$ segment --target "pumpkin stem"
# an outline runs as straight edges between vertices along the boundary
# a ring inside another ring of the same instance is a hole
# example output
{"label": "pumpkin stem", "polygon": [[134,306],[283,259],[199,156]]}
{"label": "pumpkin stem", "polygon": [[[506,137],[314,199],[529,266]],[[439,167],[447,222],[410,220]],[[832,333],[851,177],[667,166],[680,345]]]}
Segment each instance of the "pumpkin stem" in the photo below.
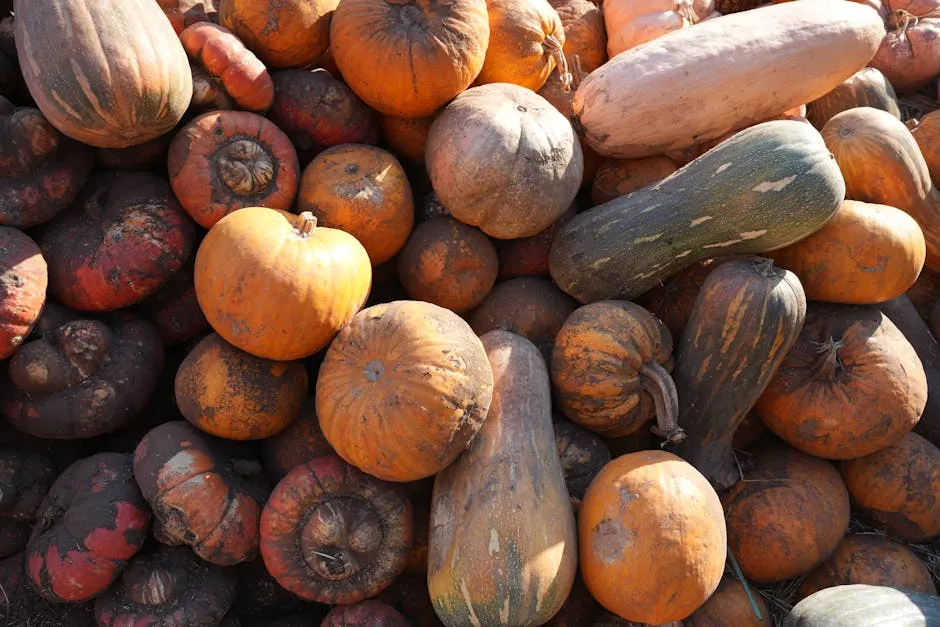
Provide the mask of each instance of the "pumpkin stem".
{"label": "pumpkin stem", "polygon": [[844,366],[839,357],[839,349],[844,348],[844,344],[842,340],[836,340],[831,337],[824,342],[818,343],[814,343],[815,352],[820,356],[813,367],[814,374],[819,378],[829,382],[834,382],[838,371],[842,370]]}
{"label": "pumpkin stem", "polygon": [[300,224],[296,227],[298,232],[301,237],[308,237],[317,226],[317,218],[309,211],[305,211],[300,214]]}
{"label": "pumpkin stem", "polygon": [[694,12],[691,0],[677,0],[676,5],[676,11],[680,16],[683,23],[682,26],[687,27],[694,25],[698,22],[698,18]]}
{"label": "pumpkin stem", "polygon": [[686,435],[678,423],[679,410],[677,389],[671,376],[659,363],[651,362],[643,365],[640,371],[642,389],[652,396],[656,408],[657,424],[651,428],[652,433],[665,439],[661,446],[678,443],[685,439]]}
{"label": "pumpkin stem", "polygon": [[556,67],[559,72],[563,90],[567,92],[571,90],[573,79],[566,57],[563,51],[563,46],[558,39],[551,34],[544,39],[543,45],[549,50],[550,56],[554,59]]}

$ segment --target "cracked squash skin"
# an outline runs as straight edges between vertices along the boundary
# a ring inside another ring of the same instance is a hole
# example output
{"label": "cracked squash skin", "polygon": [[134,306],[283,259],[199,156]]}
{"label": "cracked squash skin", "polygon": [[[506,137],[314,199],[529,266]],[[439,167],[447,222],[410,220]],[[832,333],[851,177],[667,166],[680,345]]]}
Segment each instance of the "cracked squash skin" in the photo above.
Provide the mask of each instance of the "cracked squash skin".
{"label": "cracked squash skin", "polygon": [[550,271],[553,279],[563,290],[584,304],[607,299],[634,299],[684,269],[700,261],[721,255],[759,253],[778,249],[805,238],[823,227],[838,210],[845,196],[845,182],[837,164],[818,131],[806,122],[778,120],[759,124],[739,132],[662,181],[579,214],[558,231],[550,252]]}

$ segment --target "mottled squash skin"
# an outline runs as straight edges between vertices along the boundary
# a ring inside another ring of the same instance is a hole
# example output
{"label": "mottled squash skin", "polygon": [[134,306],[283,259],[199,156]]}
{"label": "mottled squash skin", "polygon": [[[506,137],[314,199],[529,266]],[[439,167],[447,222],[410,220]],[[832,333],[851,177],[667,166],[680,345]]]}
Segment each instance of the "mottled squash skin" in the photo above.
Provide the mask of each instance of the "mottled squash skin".
{"label": "mottled squash skin", "polygon": [[861,627],[875,627],[879,625],[932,625],[940,623],[940,597],[891,587],[862,584],[853,584],[824,589],[799,602],[788,615],[782,627],[842,627],[846,625]]}

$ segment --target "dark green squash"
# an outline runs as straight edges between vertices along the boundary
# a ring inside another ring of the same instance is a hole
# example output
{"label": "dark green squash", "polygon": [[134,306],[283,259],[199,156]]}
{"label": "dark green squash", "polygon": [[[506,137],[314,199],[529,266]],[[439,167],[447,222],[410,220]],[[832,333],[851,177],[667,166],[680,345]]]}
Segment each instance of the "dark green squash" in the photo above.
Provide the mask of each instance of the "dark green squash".
{"label": "dark green squash", "polygon": [[805,319],[807,306],[804,291],[798,278],[790,271],[775,267],[770,259],[756,258],[729,261],[720,265],[709,274],[698,295],[688,324],[683,333],[673,374],[679,397],[679,425],[685,430],[687,438],[675,445],[675,452],[691,463],[719,490],[731,487],[741,478],[732,453],[732,442],[735,431],[756,402],[799,335]]}
{"label": "dark green squash", "polygon": [[778,119],[745,129],[658,183],[579,214],[559,230],[550,252],[550,273],[562,289],[583,303],[606,299],[633,299],[690,265],[717,255],[766,252],[789,245],[817,231],[835,214],[845,197],[845,185],[840,170],[819,134],[809,123]]}
{"label": "dark green squash", "polygon": [[890,82],[878,69],[871,67],[864,67],[824,96],[807,104],[807,118],[817,129],[821,129],[830,118],[842,111],[857,107],[872,107],[886,111],[901,120],[901,114],[896,93]]}
{"label": "dark green squash", "polygon": [[830,587],[817,592],[798,603],[792,610],[784,622],[782,627],[935,627],[940,624],[940,597],[889,587],[859,584]]}

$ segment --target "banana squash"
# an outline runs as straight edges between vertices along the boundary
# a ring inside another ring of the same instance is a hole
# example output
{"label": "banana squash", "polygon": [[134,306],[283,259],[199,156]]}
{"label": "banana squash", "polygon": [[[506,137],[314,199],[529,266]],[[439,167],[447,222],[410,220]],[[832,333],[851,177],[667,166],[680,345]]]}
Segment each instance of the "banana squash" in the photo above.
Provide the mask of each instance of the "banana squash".
{"label": "banana squash", "polygon": [[577,215],[558,231],[550,252],[550,273],[560,288],[584,304],[606,299],[634,299],[692,264],[721,255],[769,252],[803,239],[823,227],[837,211],[845,197],[845,184],[838,166],[817,131],[808,123],[789,120],[775,120],[744,129],[655,185],[641,189]]}

